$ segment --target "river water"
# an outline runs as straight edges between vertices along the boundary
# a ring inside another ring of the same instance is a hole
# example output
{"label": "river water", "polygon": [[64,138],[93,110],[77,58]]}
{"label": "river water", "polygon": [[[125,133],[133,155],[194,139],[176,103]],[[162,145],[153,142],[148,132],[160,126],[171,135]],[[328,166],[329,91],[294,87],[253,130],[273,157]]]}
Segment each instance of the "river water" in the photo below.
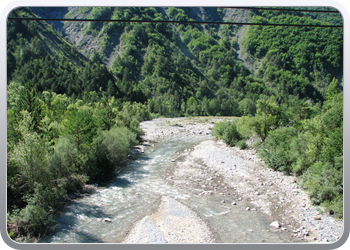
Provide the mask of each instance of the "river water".
{"label": "river water", "polygon": [[[211,228],[218,242],[244,242],[248,243],[271,242],[287,242],[287,236],[282,233],[274,233],[270,231],[271,219],[261,213],[245,211],[246,205],[235,206],[235,210],[228,213],[228,209],[220,205],[220,197],[213,196],[207,197],[202,197],[194,194],[193,190],[188,190],[175,187],[167,183],[164,178],[164,173],[172,164],[171,160],[187,149],[192,147],[205,140],[214,139],[212,136],[187,133],[183,132],[174,138],[160,142],[149,148],[142,154],[121,170],[116,178],[108,184],[102,187],[97,187],[97,191],[93,194],[76,199],[64,209],[58,219],[56,230],[45,237],[39,242],[46,243],[114,243],[121,242],[135,223],[145,216],[153,213],[157,210],[161,197],[165,195],[177,200],[196,212]],[[105,218],[109,218],[111,222],[104,221]]]}

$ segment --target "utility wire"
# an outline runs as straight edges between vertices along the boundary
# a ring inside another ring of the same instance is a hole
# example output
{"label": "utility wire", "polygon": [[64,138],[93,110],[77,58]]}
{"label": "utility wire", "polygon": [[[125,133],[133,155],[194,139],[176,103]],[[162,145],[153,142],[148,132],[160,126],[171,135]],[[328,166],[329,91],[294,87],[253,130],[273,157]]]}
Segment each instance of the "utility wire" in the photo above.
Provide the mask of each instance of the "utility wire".
{"label": "utility wire", "polygon": [[336,28],[343,28],[343,25],[319,25],[297,24],[281,24],[259,23],[248,23],[226,22],[221,22],[199,21],[182,21],[160,20],[119,20],[97,19],[71,19],[49,18],[40,18],[20,17],[22,18],[14,17],[9,17],[8,20],[17,20],[40,21],[58,21],[81,22],[118,22],[141,23],[167,23],[190,24],[198,24],[231,25],[239,25],[262,26],[282,26],[305,27],[313,27]]}
{"label": "utility wire", "polygon": [[288,11],[305,12],[313,12],[330,13],[336,13],[340,14],[340,12],[339,11],[335,11],[319,10],[307,10],[291,9],[287,9],[273,8],[265,7],[267,8],[261,7],[221,7],[224,8],[241,9],[261,10],[265,10],[280,11]]}

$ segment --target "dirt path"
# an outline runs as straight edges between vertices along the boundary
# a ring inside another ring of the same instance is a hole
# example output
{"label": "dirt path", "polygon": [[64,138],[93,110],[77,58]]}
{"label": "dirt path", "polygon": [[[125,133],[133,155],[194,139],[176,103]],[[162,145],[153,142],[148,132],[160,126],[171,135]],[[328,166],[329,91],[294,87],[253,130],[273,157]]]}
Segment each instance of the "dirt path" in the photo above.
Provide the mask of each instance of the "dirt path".
{"label": "dirt path", "polygon": [[[234,147],[229,147],[220,141],[209,139],[185,151],[173,160],[173,167],[167,171],[164,177],[168,183],[180,188],[193,190],[197,196],[212,196],[220,198],[222,207],[226,209],[227,213],[232,212],[239,206],[245,205],[248,212],[255,213],[262,213],[270,217],[273,221],[277,221],[277,227],[271,226],[271,230],[284,235],[286,242],[336,242],[343,234],[343,222],[325,214],[321,214],[311,203],[303,189],[299,187],[297,178],[268,169],[258,158],[254,150],[240,150]],[[157,213],[146,217],[135,226],[126,242],[184,243],[215,242],[209,228],[195,213],[183,205],[168,197],[164,197]],[[146,133],[144,137],[145,141],[144,148],[159,140],[175,136],[182,131],[207,135],[210,134],[215,122],[221,119],[202,117],[193,119],[182,118],[164,119],[158,119],[141,123],[141,127]]]}

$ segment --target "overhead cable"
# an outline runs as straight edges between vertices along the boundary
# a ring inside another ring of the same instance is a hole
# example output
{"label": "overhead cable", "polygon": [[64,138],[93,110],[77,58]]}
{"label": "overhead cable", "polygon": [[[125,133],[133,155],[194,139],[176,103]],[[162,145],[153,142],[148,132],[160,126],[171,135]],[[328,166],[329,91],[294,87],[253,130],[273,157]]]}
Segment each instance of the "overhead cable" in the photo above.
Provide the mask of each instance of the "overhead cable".
{"label": "overhead cable", "polygon": [[263,10],[280,11],[288,11],[305,12],[312,12],[329,13],[336,13],[340,14],[340,12],[339,11],[335,11],[319,10],[315,10],[297,9],[282,9],[278,8],[262,7],[221,7],[224,8],[241,9],[259,10]]}
{"label": "overhead cable", "polygon": [[167,23],[190,24],[202,24],[225,25],[238,25],[261,26],[282,26],[305,27],[313,27],[336,28],[343,28],[343,25],[320,25],[314,24],[316,25],[302,24],[284,24],[262,23],[251,23],[229,22],[222,22],[200,21],[183,21],[161,20],[124,20],[118,19],[120,20],[98,19],[72,19],[50,18],[42,18],[20,17],[9,17],[8,20],[17,20],[40,21],[57,21],[80,22],[117,22],[140,23]]}

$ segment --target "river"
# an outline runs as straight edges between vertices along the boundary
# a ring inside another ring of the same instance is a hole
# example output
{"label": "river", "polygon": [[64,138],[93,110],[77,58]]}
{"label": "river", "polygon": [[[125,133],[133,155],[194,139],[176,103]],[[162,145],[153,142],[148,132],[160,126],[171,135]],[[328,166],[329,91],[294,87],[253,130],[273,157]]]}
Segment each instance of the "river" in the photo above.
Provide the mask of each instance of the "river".
{"label": "river", "polygon": [[[54,234],[44,238],[41,242],[64,243],[79,243],[120,242],[125,236],[125,232],[130,229],[133,224],[144,216],[153,212],[158,207],[160,199],[162,195],[167,195],[180,200],[187,199],[191,196],[169,185],[164,181],[163,174],[176,154],[208,138],[208,136],[199,135],[195,136],[183,135],[164,142],[156,143],[154,147],[138,157],[119,172],[118,176],[109,184],[105,186],[97,188],[96,192],[88,196],[78,198],[71,204],[66,207],[58,219],[58,224]],[[111,219],[112,223],[104,222],[105,218]]]}
{"label": "river", "polygon": [[[238,243],[250,243],[271,242],[275,243],[288,242],[303,242],[304,238],[291,238],[291,229],[273,229],[270,225],[279,215],[274,216],[258,211],[250,211],[249,207],[254,207],[254,199],[245,198],[234,206],[230,203],[242,194],[234,183],[218,172],[214,171],[205,164],[196,162],[193,157],[189,158],[195,147],[199,145],[206,147],[207,143],[215,142],[215,138],[194,123],[193,128],[198,130],[194,133],[181,126],[170,126],[173,130],[169,131],[173,136],[150,141],[153,146],[147,148],[144,153],[140,154],[119,172],[117,177],[107,184],[96,188],[95,193],[75,199],[65,207],[58,218],[56,228],[42,239],[40,243],[121,243],[133,229],[134,225],[145,217],[155,213],[159,207],[162,197],[168,197],[177,201],[196,213],[200,219],[204,221],[210,230],[214,238],[213,242]],[[235,160],[236,171],[246,171],[251,164],[238,157],[223,151],[215,157],[229,157],[232,161]],[[150,133],[163,134],[158,127],[152,127],[150,123],[144,122],[142,128]],[[215,195],[200,195],[209,190]],[[290,226],[298,227],[298,223],[293,220]],[[191,164],[192,169],[187,167],[189,159]],[[243,177],[238,180],[238,184],[243,181]],[[247,186],[242,186],[244,190],[248,190]],[[183,174],[184,170],[186,170],[189,174]],[[244,167],[239,169],[239,164]],[[182,174],[176,174],[181,170]],[[214,152],[210,148],[209,152]],[[216,178],[207,178],[212,176]]]}

